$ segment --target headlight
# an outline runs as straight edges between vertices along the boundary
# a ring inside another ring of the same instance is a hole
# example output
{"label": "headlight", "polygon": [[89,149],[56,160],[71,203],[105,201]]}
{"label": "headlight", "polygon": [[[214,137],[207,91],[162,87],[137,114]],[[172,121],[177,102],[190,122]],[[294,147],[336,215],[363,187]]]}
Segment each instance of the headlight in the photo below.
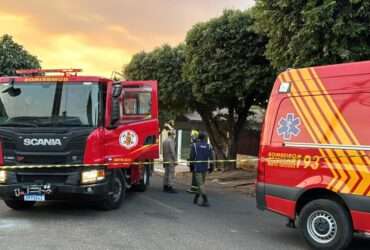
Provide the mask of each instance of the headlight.
{"label": "headlight", "polygon": [[6,184],[7,172],[5,170],[0,170],[0,183],[4,184],[5,182]]}
{"label": "headlight", "polygon": [[95,183],[101,181],[105,179],[105,171],[102,169],[98,170],[94,169],[95,170],[87,170],[82,172],[81,177],[81,183],[84,184],[88,184]]}

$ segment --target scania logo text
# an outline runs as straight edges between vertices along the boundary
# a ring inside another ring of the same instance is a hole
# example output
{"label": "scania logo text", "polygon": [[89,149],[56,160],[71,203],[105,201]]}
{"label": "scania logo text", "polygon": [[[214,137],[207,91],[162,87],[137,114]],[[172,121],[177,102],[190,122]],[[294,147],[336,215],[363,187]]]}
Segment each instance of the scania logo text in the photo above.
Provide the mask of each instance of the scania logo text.
{"label": "scania logo text", "polygon": [[58,138],[25,138],[23,141],[24,145],[27,146],[62,146],[62,143],[60,139]]}

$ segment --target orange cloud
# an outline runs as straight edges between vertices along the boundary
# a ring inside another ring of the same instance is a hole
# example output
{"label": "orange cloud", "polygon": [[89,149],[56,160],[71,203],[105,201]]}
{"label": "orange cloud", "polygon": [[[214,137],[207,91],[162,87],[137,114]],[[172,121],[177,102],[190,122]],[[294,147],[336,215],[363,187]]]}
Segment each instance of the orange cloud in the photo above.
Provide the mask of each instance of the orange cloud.
{"label": "orange cloud", "polygon": [[22,44],[33,54],[38,56],[44,68],[53,68],[74,67],[83,68],[85,73],[96,75],[110,76],[113,70],[120,71],[123,64],[127,64],[134,53],[143,50],[150,50],[164,43],[175,45],[182,41],[185,37],[186,33],[194,23],[206,20],[214,16],[220,15],[225,8],[247,8],[253,4],[254,0],[189,0],[185,1],[179,0],[155,0],[145,1],[127,0],[123,1],[113,0],[93,0],[55,1],[31,0],[25,1],[3,0],[0,3],[0,34],[8,33],[14,37],[16,41]]}
{"label": "orange cloud", "polygon": [[30,51],[41,59],[43,67],[52,68],[79,68],[83,68],[84,72],[89,74],[109,76],[113,70],[120,71],[123,64],[127,64],[131,58],[131,54],[127,52],[124,48],[109,46],[98,45],[91,41],[85,36],[81,35],[64,33],[56,34],[51,34],[45,35],[44,31],[38,30],[36,26],[30,25],[30,20],[26,17],[0,14],[0,33],[8,33],[14,36],[16,41],[24,45]]}

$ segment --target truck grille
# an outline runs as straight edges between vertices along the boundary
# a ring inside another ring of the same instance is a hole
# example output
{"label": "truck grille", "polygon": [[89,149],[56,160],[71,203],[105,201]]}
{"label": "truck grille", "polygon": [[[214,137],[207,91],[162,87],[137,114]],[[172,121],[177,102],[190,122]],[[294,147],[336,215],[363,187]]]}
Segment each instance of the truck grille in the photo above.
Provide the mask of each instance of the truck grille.
{"label": "truck grille", "polygon": [[[36,128],[0,127],[0,139],[2,146],[4,161],[4,165],[38,165],[43,164],[47,165],[54,164],[71,164],[82,163],[87,139],[94,128],[58,128],[44,127]],[[24,145],[24,138],[56,138],[62,141],[62,146],[30,146]]]}
{"label": "truck grille", "polygon": [[33,183],[44,184],[48,183],[53,184],[64,184],[66,181],[68,177],[69,176],[61,175],[23,175],[19,174],[18,173],[17,178],[18,183]]}
{"label": "truck grille", "polygon": [[76,168],[53,168],[49,169],[26,169],[16,172],[16,178],[18,183],[22,183],[45,184],[49,183],[50,184],[75,184],[79,183],[80,177],[80,169]]}
{"label": "truck grille", "polygon": [[27,156],[18,155],[17,158],[18,163],[25,164],[64,164],[67,162],[67,158],[66,156],[50,155],[25,155]]}

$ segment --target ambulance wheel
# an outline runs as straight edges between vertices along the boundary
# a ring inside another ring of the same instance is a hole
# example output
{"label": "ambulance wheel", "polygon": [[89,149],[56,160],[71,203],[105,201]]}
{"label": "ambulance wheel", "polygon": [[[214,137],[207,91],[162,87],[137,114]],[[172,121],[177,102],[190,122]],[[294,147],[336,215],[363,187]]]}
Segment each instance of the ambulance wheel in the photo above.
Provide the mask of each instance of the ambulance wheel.
{"label": "ambulance wheel", "polygon": [[103,201],[98,203],[98,208],[104,210],[108,211],[109,210],[118,209],[121,205],[126,196],[126,185],[125,180],[121,171],[117,170],[112,173],[111,182],[111,188],[110,192],[106,195],[106,197]]}
{"label": "ambulance wheel", "polygon": [[345,249],[351,241],[353,236],[352,225],[348,212],[341,205],[334,201],[326,199],[319,199],[310,202],[304,206],[300,213],[299,224],[302,235],[310,246],[314,249],[320,249],[324,250],[335,249]]}
{"label": "ambulance wheel", "polygon": [[150,168],[151,167],[147,166],[143,168],[143,170],[141,178],[139,184],[135,185],[134,189],[139,192],[145,192],[150,183]]}
{"label": "ambulance wheel", "polygon": [[35,202],[32,202],[20,200],[4,200],[4,202],[8,207],[13,209],[16,210],[23,210],[32,208],[34,206]]}

